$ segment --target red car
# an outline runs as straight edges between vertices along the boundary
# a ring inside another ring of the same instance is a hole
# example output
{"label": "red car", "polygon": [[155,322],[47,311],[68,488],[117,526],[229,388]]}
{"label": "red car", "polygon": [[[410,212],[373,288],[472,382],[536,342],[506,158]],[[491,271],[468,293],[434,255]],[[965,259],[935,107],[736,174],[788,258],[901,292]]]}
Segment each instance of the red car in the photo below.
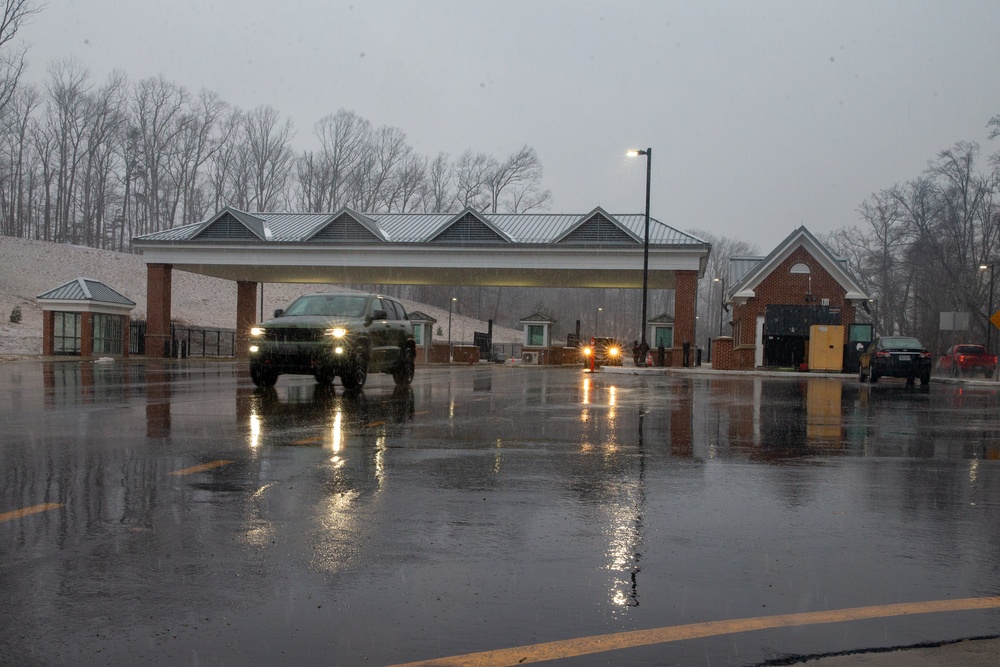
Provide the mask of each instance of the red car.
{"label": "red car", "polygon": [[976,344],[959,344],[951,346],[944,355],[939,359],[938,366],[940,372],[956,376],[979,373],[983,373],[985,377],[990,378],[995,374],[997,366],[997,356],[988,354],[984,346]]}

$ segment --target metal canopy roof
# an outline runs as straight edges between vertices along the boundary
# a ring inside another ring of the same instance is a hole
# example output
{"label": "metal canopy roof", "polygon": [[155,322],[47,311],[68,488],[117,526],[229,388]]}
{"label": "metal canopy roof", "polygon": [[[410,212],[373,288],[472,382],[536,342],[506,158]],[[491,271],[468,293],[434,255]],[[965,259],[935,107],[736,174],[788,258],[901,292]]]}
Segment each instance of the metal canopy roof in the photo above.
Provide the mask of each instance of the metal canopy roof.
{"label": "metal canopy roof", "polygon": [[[248,213],[228,207],[203,222],[136,237],[132,244],[143,253],[145,263],[167,263],[178,269],[233,280],[279,282],[622,287],[641,287],[644,214],[609,214],[599,207],[586,214],[489,214],[467,209],[458,213],[360,213],[347,208],[331,213]],[[674,270],[693,270],[703,274],[711,244],[650,217],[649,226],[649,276],[651,288],[672,288]]]}
{"label": "metal canopy roof", "polygon": [[37,296],[36,299],[40,301],[87,301],[133,307],[136,303],[99,281],[85,278],[77,278],[62,285],[47,291]]}

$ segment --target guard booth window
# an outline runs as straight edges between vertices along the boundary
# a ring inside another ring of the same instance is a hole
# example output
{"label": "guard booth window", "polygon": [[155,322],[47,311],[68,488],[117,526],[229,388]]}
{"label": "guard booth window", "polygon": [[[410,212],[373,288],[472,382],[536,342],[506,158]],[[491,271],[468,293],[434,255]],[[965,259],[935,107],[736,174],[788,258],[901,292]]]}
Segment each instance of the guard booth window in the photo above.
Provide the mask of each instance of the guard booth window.
{"label": "guard booth window", "polygon": [[54,342],[54,353],[58,355],[79,355],[81,351],[81,313],[54,312],[54,324],[53,328]]}
{"label": "guard booth window", "polygon": [[124,324],[124,317],[119,315],[101,314],[94,314],[94,354],[122,354],[123,350]]}
{"label": "guard booth window", "polygon": [[673,327],[655,327],[655,336],[654,347],[658,348],[661,344],[665,348],[673,348]]}
{"label": "guard booth window", "polygon": [[540,325],[528,325],[527,330],[527,344],[530,346],[544,346],[544,327]]}

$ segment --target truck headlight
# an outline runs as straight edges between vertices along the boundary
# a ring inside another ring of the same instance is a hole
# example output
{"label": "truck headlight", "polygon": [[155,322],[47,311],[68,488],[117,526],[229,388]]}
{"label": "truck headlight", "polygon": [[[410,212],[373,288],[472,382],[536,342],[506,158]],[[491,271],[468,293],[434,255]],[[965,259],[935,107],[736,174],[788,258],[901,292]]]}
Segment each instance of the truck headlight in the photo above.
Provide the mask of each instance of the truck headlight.
{"label": "truck headlight", "polygon": [[338,339],[342,338],[347,335],[347,331],[345,328],[337,327],[338,328],[326,329],[325,335],[333,337]]}
{"label": "truck headlight", "polygon": [[608,355],[611,357],[617,357],[620,353],[620,349],[616,347],[612,347],[608,349]]}
{"label": "truck headlight", "polygon": [[263,336],[265,332],[265,328],[255,326],[250,329],[250,335],[256,337]]}

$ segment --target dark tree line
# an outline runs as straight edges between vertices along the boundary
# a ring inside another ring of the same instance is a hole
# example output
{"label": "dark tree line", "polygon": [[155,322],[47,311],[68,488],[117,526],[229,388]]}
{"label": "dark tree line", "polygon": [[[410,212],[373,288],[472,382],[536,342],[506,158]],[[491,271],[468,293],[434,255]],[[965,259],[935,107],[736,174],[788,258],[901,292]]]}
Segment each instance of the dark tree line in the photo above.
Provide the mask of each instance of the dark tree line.
{"label": "dark tree line", "polygon": [[292,121],[270,106],[239,110],[208,90],[194,95],[182,86],[158,76],[131,83],[118,71],[98,83],[81,62],[71,59],[50,64],[43,84],[21,83],[24,51],[12,51],[7,43],[21,23],[36,10],[25,0],[7,0],[8,21],[0,20],[0,234],[128,252],[132,237],[198,221],[227,205],[250,211],[334,211],[346,206],[364,212],[458,212],[467,205],[488,212],[524,212],[546,208],[551,194],[542,187],[543,165],[534,149],[526,145],[504,158],[470,150],[455,158],[443,153],[430,157],[415,152],[400,128],[377,126],[344,108],[323,118],[312,127],[311,148],[297,153],[291,146],[297,132]]}
{"label": "dark tree line", "polygon": [[[858,208],[861,224],[836,231],[825,239],[831,250],[845,257],[872,298],[868,308],[877,333],[917,335],[931,350],[941,351],[954,341],[987,341],[991,272],[988,267],[993,264],[994,283],[1000,282],[1000,198],[1000,152],[989,155],[981,168],[981,146],[972,142],[960,142],[931,159],[925,171],[906,183],[895,185],[871,194]],[[970,314],[970,331],[940,331],[940,314],[944,312],[965,312]],[[989,122],[991,140],[1000,135],[1000,115]],[[994,297],[994,310],[1000,305]],[[992,340],[999,339],[994,330]]]}

